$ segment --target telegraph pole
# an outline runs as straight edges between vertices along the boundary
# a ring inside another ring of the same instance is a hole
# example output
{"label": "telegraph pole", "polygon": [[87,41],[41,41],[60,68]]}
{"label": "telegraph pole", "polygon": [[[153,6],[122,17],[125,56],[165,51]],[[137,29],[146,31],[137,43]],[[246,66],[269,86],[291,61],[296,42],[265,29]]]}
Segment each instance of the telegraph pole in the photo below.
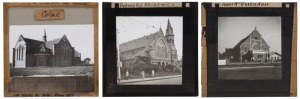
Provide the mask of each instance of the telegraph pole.
{"label": "telegraph pole", "polygon": [[117,83],[120,83],[121,81],[121,72],[122,62],[120,60],[119,45],[119,41],[118,43],[119,39],[119,33],[117,28],[117,36],[116,34],[117,38],[117,65],[118,71],[117,69],[118,74],[117,77],[118,75],[117,80],[118,80]]}

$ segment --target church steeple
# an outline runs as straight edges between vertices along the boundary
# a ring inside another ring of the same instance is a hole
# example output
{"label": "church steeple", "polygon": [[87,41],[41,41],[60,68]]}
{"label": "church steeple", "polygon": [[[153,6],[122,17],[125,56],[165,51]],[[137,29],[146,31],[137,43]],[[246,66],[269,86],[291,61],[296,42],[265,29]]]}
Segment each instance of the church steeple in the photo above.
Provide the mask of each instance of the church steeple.
{"label": "church steeple", "polygon": [[174,40],[173,27],[172,28],[169,18],[168,20],[167,29],[166,30],[166,34],[165,39],[166,37],[167,41],[170,45],[174,45]]}
{"label": "church steeple", "polygon": [[166,32],[166,35],[175,35],[173,33],[173,29],[171,25],[169,18],[168,21]]}
{"label": "church steeple", "polygon": [[44,27],[44,32],[43,41],[46,42],[47,42],[47,40],[46,31]]}

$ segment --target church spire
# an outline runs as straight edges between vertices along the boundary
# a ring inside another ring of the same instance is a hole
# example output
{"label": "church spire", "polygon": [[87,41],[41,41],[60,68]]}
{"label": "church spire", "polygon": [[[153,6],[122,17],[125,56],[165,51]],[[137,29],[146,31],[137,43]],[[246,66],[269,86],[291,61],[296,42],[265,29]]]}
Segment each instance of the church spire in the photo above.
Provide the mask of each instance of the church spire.
{"label": "church spire", "polygon": [[160,26],[159,33],[163,33],[161,26],[160,24]]}
{"label": "church spire", "polygon": [[44,27],[44,34],[43,38],[44,42],[48,42],[47,41],[46,31]]}
{"label": "church spire", "polygon": [[168,21],[166,32],[166,36],[171,35],[169,36],[174,36],[173,32],[173,28],[172,28],[169,18]]}
{"label": "church spire", "polygon": [[169,18],[168,17],[168,27],[170,24]]}
{"label": "church spire", "polygon": [[174,40],[173,27],[172,28],[169,18],[168,21],[166,32],[165,39],[166,37],[167,41],[170,45],[174,45]]}

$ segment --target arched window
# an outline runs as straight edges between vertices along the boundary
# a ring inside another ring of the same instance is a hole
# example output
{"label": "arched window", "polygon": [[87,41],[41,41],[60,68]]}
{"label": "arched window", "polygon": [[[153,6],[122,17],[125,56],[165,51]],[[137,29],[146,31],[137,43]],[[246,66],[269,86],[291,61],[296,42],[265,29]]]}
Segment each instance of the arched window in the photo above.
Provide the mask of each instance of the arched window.
{"label": "arched window", "polygon": [[19,50],[19,60],[21,60],[21,50],[22,50],[20,45]]}
{"label": "arched window", "polygon": [[23,47],[21,47],[21,60],[23,60]]}
{"label": "arched window", "polygon": [[260,48],[258,44],[256,43],[255,42],[252,46],[252,49],[256,50],[260,50]]}
{"label": "arched window", "polygon": [[157,44],[157,57],[162,58],[166,58],[167,54],[167,51],[165,42],[163,40],[159,40]]}
{"label": "arched window", "polygon": [[64,54],[63,52],[64,58],[62,59],[66,60],[66,45],[64,45],[64,50],[63,48]]}
{"label": "arched window", "polygon": [[18,60],[19,55],[18,52],[18,47],[16,50],[16,59]]}

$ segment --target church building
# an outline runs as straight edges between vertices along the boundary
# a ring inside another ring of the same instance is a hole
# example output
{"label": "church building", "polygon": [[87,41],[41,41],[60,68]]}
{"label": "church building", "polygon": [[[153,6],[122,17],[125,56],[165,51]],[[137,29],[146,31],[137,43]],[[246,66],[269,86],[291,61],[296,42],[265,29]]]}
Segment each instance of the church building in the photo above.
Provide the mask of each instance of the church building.
{"label": "church building", "polygon": [[[47,41],[46,31],[44,29],[44,32],[43,41],[36,40],[28,38],[26,38],[21,35],[20,35],[18,40],[14,48],[13,49],[13,57],[12,67],[15,68],[39,67],[54,67],[67,66],[71,66],[78,65],[78,63],[81,63],[81,56],[79,52],[76,51],[69,41],[66,35],[63,35],[62,37],[55,39]],[[80,61],[80,62],[76,62],[76,61]]]}
{"label": "church building", "polygon": [[255,26],[255,29],[247,36],[239,42],[232,48],[226,48],[224,53],[219,53],[219,59],[230,59],[231,62],[243,62],[248,61],[246,62],[252,61],[263,62],[267,62],[267,61],[269,57],[269,51],[270,47],[263,38],[262,36],[256,28]]}
{"label": "church building", "polygon": [[176,65],[177,67],[178,63],[178,57],[176,47],[174,43],[174,37],[173,28],[171,24],[169,19],[168,22],[166,30],[166,35],[161,28],[156,32],[146,36],[135,39],[131,41],[126,42],[119,45],[120,59],[123,65],[127,65],[134,61],[137,55],[138,56],[145,56],[150,57],[151,60],[150,60],[152,64],[156,64],[158,65],[165,66],[169,64]]}

